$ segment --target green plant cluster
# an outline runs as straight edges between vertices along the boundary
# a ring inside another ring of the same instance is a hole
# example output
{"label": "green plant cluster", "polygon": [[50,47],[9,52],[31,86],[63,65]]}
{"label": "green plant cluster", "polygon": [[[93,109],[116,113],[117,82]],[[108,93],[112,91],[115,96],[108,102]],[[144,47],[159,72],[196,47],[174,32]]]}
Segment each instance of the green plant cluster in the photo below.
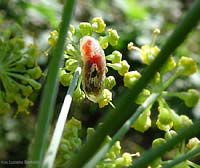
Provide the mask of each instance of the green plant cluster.
{"label": "green plant cluster", "polygon": [[[76,29],[72,24],[68,33],[66,49],[65,50],[65,60],[64,67],[60,69],[60,81],[63,86],[69,86],[70,82],[72,79],[76,67],[81,66],[82,68],[82,59],[81,53],[79,47],[79,41],[85,36],[94,36],[99,42],[99,43],[103,49],[106,49],[109,45],[114,46],[118,45],[119,36],[116,30],[110,28],[106,28],[106,25],[103,20],[99,17],[95,17],[89,22],[84,22],[80,23]],[[129,69],[129,65],[126,60],[122,60],[122,55],[119,51],[115,50],[109,55],[105,56],[105,59],[109,62],[107,62],[106,66],[112,68],[118,72],[122,77]],[[104,81],[104,85],[101,94],[97,97],[97,102],[101,108],[111,103],[112,99],[112,94],[111,90],[116,84],[114,76],[107,76]],[[83,101],[87,95],[81,86],[84,82],[81,76],[78,85],[75,91],[73,99],[76,101]],[[58,31],[52,31],[48,40],[51,47],[54,47],[58,36]],[[108,73],[108,68],[107,71]]]}
{"label": "green plant cluster", "polygon": [[30,98],[34,90],[38,90],[41,88],[41,84],[37,80],[42,76],[42,71],[40,67],[37,63],[38,51],[38,47],[35,43],[26,45],[22,35],[20,27],[17,25],[13,25],[10,27],[5,29],[0,32],[0,50],[1,54],[0,59],[0,114],[4,114],[10,112],[12,108],[10,107],[17,107],[17,113],[22,112],[29,113],[29,107],[33,105],[33,103]]}
{"label": "green plant cluster", "polygon": [[[56,168],[62,167],[66,167],[70,164],[70,160],[73,156],[77,154],[83,143],[81,138],[80,137],[80,132],[82,128],[81,123],[80,121],[74,118],[72,118],[66,123],[60,145],[58,153],[56,160],[55,165]],[[102,160],[97,163],[96,168],[116,168],[127,167],[131,165],[132,161],[132,156],[139,156],[139,154],[138,153],[133,155],[131,154],[126,152],[122,153],[121,150],[121,146],[119,141],[117,141],[110,149],[109,151]],[[93,128],[88,128],[87,131],[87,140],[95,131]],[[108,136],[107,136],[103,144],[103,145],[109,143],[112,139]]]}
{"label": "green plant cluster", "polygon": [[[139,95],[135,102],[137,105],[142,105],[151,94],[156,93],[160,95],[139,115],[137,120],[133,123],[131,127],[140,132],[144,132],[152,126],[151,116],[152,108],[155,102],[158,102],[158,114],[156,124],[158,129],[165,131],[165,138],[159,138],[154,140],[153,144],[159,142],[164,142],[175,134],[182,128],[192,124],[192,120],[186,115],[178,115],[170,106],[167,102],[167,97],[177,97],[184,101],[185,105],[191,108],[195,106],[199,99],[200,95],[198,91],[194,89],[189,89],[185,91],[173,92],[166,90],[177,78],[186,76],[187,77],[193,74],[197,71],[197,66],[195,60],[189,57],[183,56],[177,59],[172,56],[170,56],[166,63],[156,74],[150,83]],[[120,38],[116,30],[110,29],[106,29],[106,26],[102,18],[96,17],[91,20],[91,22],[82,22],[77,29],[71,25],[68,33],[66,50],[65,51],[65,64],[60,70],[60,81],[62,85],[69,86],[75,70],[78,66],[82,66],[82,60],[79,42],[84,36],[95,36],[102,48],[105,49],[110,45],[115,46]],[[130,65],[126,60],[122,60],[122,54],[116,50],[110,54],[105,56],[106,60],[107,71],[111,68],[117,71],[123,78],[124,86],[128,88],[132,88],[136,82],[143,76],[137,70],[129,71]],[[142,62],[148,66],[152,63],[159,53],[160,49],[155,43],[157,37],[160,32],[159,28],[153,31],[153,36],[151,44],[146,44],[140,47],[135,47],[131,41],[128,45],[128,49],[138,51]],[[111,105],[112,95],[111,89],[116,85],[115,79],[112,75],[105,78],[104,85],[101,95],[97,98],[97,102],[101,108],[110,103]],[[84,82],[82,77],[80,77],[79,81],[74,93],[73,99],[77,101],[83,101],[87,95],[81,86]],[[49,44],[54,48],[58,35],[57,30],[50,33]],[[178,147],[176,151],[179,152],[171,158],[175,157],[189,150],[187,142],[183,142],[182,148]],[[164,163],[161,158],[155,163],[153,163],[152,167],[158,167]],[[77,143],[78,147],[82,143]],[[186,150],[182,150],[183,147]],[[67,152],[71,152],[71,149]],[[67,151],[66,147],[65,153]]]}
{"label": "green plant cluster", "polygon": [[[189,89],[185,91],[173,92],[167,90],[170,84],[178,78],[178,77],[189,76],[197,72],[197,66],[195,60],[189,57],[183,56],[177,60],[171,55],[166,63],[155,76],[147,87],[140,94],[135,102],[139,105],[143,104],[149,95],[153,93],[158,93],[159,95],[144,111],[132,125],[133,128],[140,132],[144,132],[150,128],[152,124],[151,118],[151,110],[154,103],[156,100],[158,103],[158,113],[156,124],[158,129],[166,132],[164,138],[158,138],[153,141],[152,145],[153,147],[159,144],[165,143],[169,139],[176,135],[179,130],[192,124],[193,124],[192,120],[186,115],[178,115],[170,106],[167,102],[167,97],[176,97],[184,101],[185,105],[190,108],[195,106],[199,100],[200,94],[197,90],[193,89]],[[129,43],[128,48],[131,50],[136,50],[139,54],[143,63],[149,65],[156,57],[160,51],[159,47],[155,45],[155,41],[156,37],[159,33],[159,29],[155,29],[154,34],[151,45],[145,45],[140,48],[133,45],[133,43]],[[189,142],[185,141],[178,146],[174,150],[175,154],[170,158],[173,159],[178,156],[187,152],[195,147],[199,144],[199,140],[196,137],[189,140]],[[137,80],[142,76],[138,71],[131,71],[126,74],[124,80],[125,86],[129,88],[133,86]],[[161,157],[151,164],[152,168],[156,167],[160,167],[164,162]],[[190,164],[195,164],[189,161],[187,161],[177,166],[177,167],[189,167]]]}

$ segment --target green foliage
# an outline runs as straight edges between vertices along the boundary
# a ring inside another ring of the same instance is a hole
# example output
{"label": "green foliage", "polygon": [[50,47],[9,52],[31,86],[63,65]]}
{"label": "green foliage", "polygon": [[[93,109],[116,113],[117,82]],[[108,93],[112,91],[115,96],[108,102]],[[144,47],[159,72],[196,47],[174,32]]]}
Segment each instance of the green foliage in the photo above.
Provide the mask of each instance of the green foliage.
{"label": "green foliage", "polygon": [[[82,140],[79,135],[82,128],[81,123],[80,121],[74,118],[71,118],[65,125],[65,126],[58,153],[55,163],[55,167],[57,168],[62,167],[68,167],[70,163],[72,157],[75,156],[80,149],[82,144],[83,144]],[[119,141],[117,141],[111,148],[104,158],[94,167],[99,168],[114,168],[127,167],[131,165],[132,161],[132,156],[131,154],[126,152],[124,153],[121,152],[121,146]],[[88,128],[87,131],[87,139],[96,131],[92,128]],[[104,145],[110,142],[112,140],[111,139],[108,135],[102,145]],[[138,154],[135,155],[138,156]]]}
{"label": "green foliage", "polygon": [[[14,25],[12,31],[9,27],[0,34],[0,49],[1,53],[0,62],[0,104],[1,104],[0,109],[0,113],[3,114],[7,113],[11,111],[11,106],[17,105],[17,113],[22,112],[29,113],[29,107],[33,105],[33,103],[31,99],[31,95],[35,90],[39,90],[41,88],[41,84],[37,80],[42,76],[42,71],[40,67],[37,63],[37,58],[39,54],[38,46],[34,43],[35,44],[26,45],[22,36],[21,30],[18,25]],[[19,34],[12,37],[14,33]]]}

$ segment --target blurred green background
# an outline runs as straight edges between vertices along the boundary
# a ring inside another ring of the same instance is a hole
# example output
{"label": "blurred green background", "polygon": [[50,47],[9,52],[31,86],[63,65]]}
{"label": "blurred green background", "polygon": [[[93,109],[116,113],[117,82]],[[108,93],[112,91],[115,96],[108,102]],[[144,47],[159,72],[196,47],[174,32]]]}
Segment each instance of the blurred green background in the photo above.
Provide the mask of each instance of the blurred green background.
{"label": "blurred green background", "polygon": [[[82,0],[78,0],[72,24],[76,25],[80,22],[84,21],[88,21],[95,16],[99,16],[103,18],[107,26],[117,30],[120,37],[120,41],[116,48],[108,47],[105,52],[109,54],[115,49],[119,50],[123,55],[123,59],[127,60],[131,66],[131,70],[137,70],[142,72],[145,67],[137,56],[137,52],[128,51],[127,44],[131,41],[137,46],[139,46],[150,43],[152,38],[152,32],[155,28],[159,28],[161,32],[157,39],[156,43],[161,47],[184,13],[194,0],[175,0],[171,1],[155,0],[103,0],[99,1],[91,0],[86,1]],[[49,58],[43,55],[48,46],[47,40],[51,31],[58,28],[61,16],[64,0],[0,0],[0,29],[9,29],[15,24],[19,24],[23,34],[27,43],[31,43],[34,39],[40,48],[40,54],[38,61],[44,71],[47,69]],[[35,93],[35,105],[33,106],[29,115],[21,114],[14,118],[14,110],[9,114],[0,116],[0,160],[27,160],[28,147],[33,137],[40,97],[40,92]],[[154,123],[150,129],[144,133],[141,133],[131,129],[122,141],[122,145],[124,150],[132,153],[145,150],[149,148],[153,139],[163,136],[164,133],[156,128],[155,123]],[[99,110],[98,105],[86,100],[82,103],[73,103],[70,110],[70,117],[73,116],[82,121],[84,128],[90,127],[94,127],[100,118],[105,112],[107,107]],[[174,54],[175,58],[181,56],[189,56],[194,58],[197,62],[199,70],[200,56],[200,25],[190,34],[190,38],[183,43]],[[186,90],[190,88],[200,89],[200,74],[198,73],[188,78],[180,78],[168,89],[175,90]],[[171,107],[181,114],[186,114],[194,120],[200,116],[196,110],[200,107],[200,103],[193,109],[187,108],[181,100],[174,98],[169,99]],[[60,86],[56,105],[54,121],[55,122],[67,90],[67,88]],[[113,93],[114,104],[116,99],[124,90],[123,81],[122,77],[117,76],[117,84],[114,88]],[[156,106],[153,109],[151,119],[155,121],[158,113]],[[110,70],[109,75],[116,76],[115,72]],[[45,80],[41,78],[41,83]],[[10,165],[3,165],[6,167]],[[18,166],[23,167],[23,165]]]}

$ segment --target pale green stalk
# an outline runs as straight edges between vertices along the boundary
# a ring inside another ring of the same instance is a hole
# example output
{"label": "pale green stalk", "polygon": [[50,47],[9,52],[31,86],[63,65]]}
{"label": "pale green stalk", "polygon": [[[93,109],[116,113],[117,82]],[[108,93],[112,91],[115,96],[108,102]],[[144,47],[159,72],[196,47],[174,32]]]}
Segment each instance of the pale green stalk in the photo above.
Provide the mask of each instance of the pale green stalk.
{"label": "pale green stalk", "polygon": [[68,114],[72,100],[72,97],[77,84],[77,82],[81,73],[81,69],[79,66],[75,71],[73,79],[70,85],[66,96],[65,97],[64,102],[62,106],[61,111],[58,118],[51,141],[44,159],[43,166],[41,167],[48,168],[52,168],[53,166],[54,161],[58,150],[59,145],[62,135],[64,127]]}

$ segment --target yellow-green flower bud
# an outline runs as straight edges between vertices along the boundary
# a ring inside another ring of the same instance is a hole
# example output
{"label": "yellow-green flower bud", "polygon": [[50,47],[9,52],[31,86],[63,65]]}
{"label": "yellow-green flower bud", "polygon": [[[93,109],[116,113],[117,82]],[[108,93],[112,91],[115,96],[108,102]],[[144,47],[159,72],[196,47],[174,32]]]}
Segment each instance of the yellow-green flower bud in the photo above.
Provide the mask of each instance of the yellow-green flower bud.
{"label": "yellow-green flower bud", "polygon": [[187,146],[188,149],[192,149],[200,145],[200,140],[196,137],[189,139],[189,141],[186,146]]}
{"label": "yellow-green flower bud", "polygon": [[85,36],[93,34],[92,33],[92,27],[90,23],[86,22],[81,22],[79,26],[79,29],[82,36]]}
{"label": "yellow-green flower bud", "polygon": [[161,145],[167,142],[166,141],[166,140],[162,138],[158,138],[156,139],[152,142],[152,146],[153,148],[159,146],[157,145]]}
{"label": "yellow-green flower bud", "polygon": [[116,50],[111,53],[113,54],[111,54],[107,56],[106,55],[106,60],[108,60],[112,62],[113,63],[120,63],[122,58],[122,54],[118,51]]}
{"label": "yellow-green flower bud", "polygon": [[75,29],[74,25],[70,25],[69,27],[69,31],[74,35],[75,33]]}
{"label": "yellow-green flower bud", "polygon": [[36,79],[40,78],[42,74],[42,70],[41,69],[39,66],[37,66],[31,69],[27,70],[27,73],[32,77],[30,78]]}
{"label": "yellow-green flower bud", "polygon": [[74,55],[75,51],[76,53],[74,46],[73,45],[69,43],[66,48],[65,53],[69,55]]}
{"label": "yellow-green flower bud", "polygon": [[74,59],[67,59],[65,63],[65,68],[69,71],[70,71],[74,72],[78,65],[78,61]]}
{"label": "yellow-green flower bud", "polygon": [[200,95],[198,91],[194,89],[189,89],[188,92],[185,93],[185,96],[179,97],[184,100],[185,104],[189,107],[191,107],[195,106],[198,102]]}
{"label": "yellow-green flower bud", "polygon": [[112,46],[116,46],[118,44],[119,36],[116,30],[110,29],[108,29],[108,34],[109,32],[108,39],[109,37],[109,42]]}
{"label": "yellow-green flower bud", "polygon": [[142,92],[140,92],[135,102],[135,103],[139,105],[143,104],[145,100],[149,97],[150,93],[150,91],[146,89],[143,89]]}
{"label": "yellow-green flower bud", "polygon": [[170,130],[166,132],[165,135],[165,139],[168,140],[177,135],[177,134],[174,130]]}
{"label": "yellow-green flower bud", "polygon": [[172,70],[176,67],[176,63],[173,57],[169,57],[167,61],[163,66],[161,69],[161,72],[164,73],[165,73]]}
{"label": "yellow-green flower bud", "polygon": [[123,75],[128,72],[130,66],[126,60],[124,60],[120,62],[122,68],[118,70],[118,72],[121,76],[125,76]]}
{"label": "yellow-green flower bud", "polygon": [[148,45],[145,45],[141,47],[141,53],[140,53],[142,61],[146,64],[148,65],[152,63],[152,62],[158,54],[160,51],[160,49],[156,46],[152,47]]}
{"label": "yellow-green flower bud", "polygon": [[113,63],[113,64],[111,63],[107,63],[107,67],[108,66],[114,69],[115,70],[117,70],[120,75],[123,76],[124,76],[124,74],[128,72],[130,66],[126,60],[124,60],[119,63]]}
{"label": "yellow-green flower bud", "polygon": [[124,86],[127,86],[125,87],[131,88],[138,80],[141,76],[141,74],[137,71],[131,71],[126,73],[125,72],[123,80],[124,82]]}
{"label": "yellow-green flower bud", "polygon": [[98,33],[102,33],[104,30],[106,26],[106,24],[105,24],[103,19],[100,17],[97,17],[93,18],[91,22],[92,22],[92,27],[94,31]]}
{"label": "yellow-green flower bud", "polygon": [[109,90],[111,90],[116,84],[116,82],[114,76],[109,76],[105,78],[105,85],[104,83],[105,86],[104,87]]}
{"label": "yellow-green flower bud", "polygon": [[118,166],[130,166],[132,163],[132,158],[130,153],[124,153],[123,152],[122,157],[117,158],[114,163]]}
{"label": "yellow-green flower bud", "polygon": [[98,98],[97,103],[99,104],[99,108],[102,108],[110,103],[108,102],[111,102],[112,100],[112,92],[107,89],[104,89],[101,94]]}
{"label": "yellow-green flower bud", "polygon": [[102,48],[105,49],[108,47],[108,37],[106,36],[100,36],[98,40]]}
{"label": "yellow-green flower bud", "polygon": [[182,128],[187,127],[191,125],[192,125],[192,121],[188,116],[184,115],[180,115],[181,125]]}
{"label": "yellow-green flower bud", "polygon": [[145,132],[147,130],[151,127],[151,120],[150,118],[151,112],[148,110],[146,111],[139,115],[139,116],[135,122],[133,123],[131,127],[138,131],[143,132]]}
{"label": "yellow-green flower bud", "polygon": [[160,106],[158,108],[159,113],[158,118],[161,124],[167,125],[171,123],[172,122],[171,118],[171,114],[169,110]]}
{"label": "yellow-green flower bud", "polygon": [[77,87],[75,91],[74,92],[73,96],[73,100],[80,102],[84,100],[85,99],[85,95],[84,91],[81,90],[80,87]]}
{"label": "yellow-green flower bud", "polygon": [[73,77],[71,73],[66,73],[66,71],[65,70],[61,70],[60,73],[60,81],[63,86],[69,86],[70,83]]}
{"label": "yellow-green flower bud", "polygon": [[53,48],[55,46],[58,36],[58,32],[55,30],[51,32],[50,33],[50,37],[48,38],[48,42]]}
{"label": "yellow-green flower bud", "polygon": [[197,66],[195,60],[191,58],[187,57],[184,57],[184,56],[180,58],[178,62],[178,69],[177,71],[179,74],[188,76],[196,72],[197,70]]}

